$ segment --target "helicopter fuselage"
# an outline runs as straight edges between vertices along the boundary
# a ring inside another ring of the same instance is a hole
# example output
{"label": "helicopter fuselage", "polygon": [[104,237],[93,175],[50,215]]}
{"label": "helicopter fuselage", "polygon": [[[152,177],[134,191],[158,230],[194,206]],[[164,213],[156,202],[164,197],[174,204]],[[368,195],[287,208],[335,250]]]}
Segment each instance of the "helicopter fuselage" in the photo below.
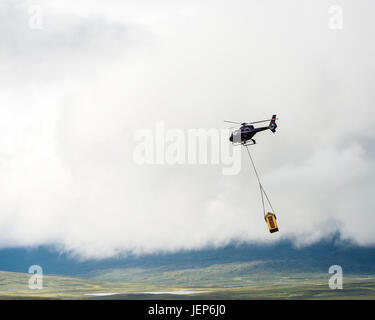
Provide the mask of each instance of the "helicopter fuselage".
{"label": "helicopter fuselage", "polygon": [[256,133],[269,129],[271,128],[268,126],[263,127],[255,128],[251,125],[243,125],[238,129],[234,131],[233,132],[230,137],[229,140],[235,144],[240,143],[244,144],[245,143],[249,140],[250,140],[254,137]]}

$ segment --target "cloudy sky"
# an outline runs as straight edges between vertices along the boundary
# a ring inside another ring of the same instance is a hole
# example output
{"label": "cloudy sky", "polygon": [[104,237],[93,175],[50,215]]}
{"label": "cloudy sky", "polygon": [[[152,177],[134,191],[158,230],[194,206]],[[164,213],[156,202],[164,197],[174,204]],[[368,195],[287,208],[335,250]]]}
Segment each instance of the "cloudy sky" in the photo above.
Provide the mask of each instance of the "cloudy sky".
{"label": "cloudy sky", "polygon": [[[0,247],[51,245],[84,258],[103,258],[126,252],[141,253],[173,251],[223,245],[233,241],[271,243],[284,239],[292,239],[296,245],[307,245],[340,231],[342,237],[363,245],[375,245],[375,219],[373,201],[375,190],[375,128],[373,124],[375,95],[375,37],[374,2],[370,0],[355,1],[291,0],[234,0],[229,1],[199,0],[182,1],[168,0],[95,1],[91,0],[1,0],[0,9]],[[226,127],[222,120],[251,121],[267,118],[276,113],[280,117],[277,133],[263,132],[256,136],[257,144],[250,149],[277,214],[280,232],[272,235],[268,232],[263,216],[258,187],[247,155],[244,151],[239,175],[222,175],[223,165],[139,165],[134,162],[135,132],[143,128],[154,130],[156,122],[161,122],[169,129],[187,130],[197,128],[222,130]]]}

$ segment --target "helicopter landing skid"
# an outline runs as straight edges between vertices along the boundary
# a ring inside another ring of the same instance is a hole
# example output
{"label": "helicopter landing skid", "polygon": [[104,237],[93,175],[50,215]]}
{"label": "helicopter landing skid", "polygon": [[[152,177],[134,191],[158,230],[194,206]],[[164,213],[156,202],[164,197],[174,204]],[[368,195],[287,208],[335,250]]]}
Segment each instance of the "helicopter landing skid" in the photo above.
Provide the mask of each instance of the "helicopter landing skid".
{"label": "helicopter landing skid", "polygon": [[257,142],[253,139],[249,139],[251,140],[248,140],[244,142],[237,143],[233,143],[233,145],[238,146],[243,145],[241,146],[246,146],[255,145],[256,143]]}
{"label": "helicopter landing skid", "polygon": [[[257,144],[255,143],[257,142],[253,139],[249,140],[243,143],[240,143],[244,146],[248,146]],[[252,142],[249,142],[250,141]]]}

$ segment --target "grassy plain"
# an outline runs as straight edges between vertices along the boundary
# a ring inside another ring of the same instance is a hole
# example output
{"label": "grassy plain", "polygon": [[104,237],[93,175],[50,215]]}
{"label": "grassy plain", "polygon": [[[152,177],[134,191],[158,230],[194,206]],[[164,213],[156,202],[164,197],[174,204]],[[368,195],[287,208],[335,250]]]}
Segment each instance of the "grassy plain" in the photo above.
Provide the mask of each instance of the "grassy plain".
{"label": "grassy plain", "polygon": [[[202,268],[171,270],[165,267],[143,269],[139,268],[100,270],[78,277],[70,277],[54,275],[43,275],[43,289],[30,290],[28,284],[31,274],[7,272],[0,271],[0,299],[146,299],[375,299],[375,275],[344,275],[344,290],[331,290],[328,286],[329,273],[298,273],[276,272],[267,270],[262,272],[263,261],[254,261],[256,262],[220,264]],[[183,291],[196,292],[191,294],[184,294]],[[180,294],[168,294],[175,291]],[[151,294],[156,292],[162,292],[159,294]],[[103,295],[114,293],[114,295]]]}

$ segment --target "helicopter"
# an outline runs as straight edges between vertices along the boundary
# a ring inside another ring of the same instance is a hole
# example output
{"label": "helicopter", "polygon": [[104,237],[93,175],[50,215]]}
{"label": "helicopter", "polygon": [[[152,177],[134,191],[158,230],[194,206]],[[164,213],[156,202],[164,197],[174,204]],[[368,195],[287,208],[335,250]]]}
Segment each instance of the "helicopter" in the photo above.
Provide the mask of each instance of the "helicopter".
{"label": "helicopter", "polygon": [[[223,121],[229,123],[233,123],[241,125],[241,127],[233,131],[229,139],[234,145],[244,145],[244,146],[257,144],[253,138],[255,134],[261,131],[268,130],[268,129],[275,133],[277,127],[276,120],[278,120],[274,114],[271,119],[252,122],[246,123],[247,122],[241,123],[230,121]],[[255,128],[253,124],[266,122],[270,121],[269,125],[267,126]]]}

